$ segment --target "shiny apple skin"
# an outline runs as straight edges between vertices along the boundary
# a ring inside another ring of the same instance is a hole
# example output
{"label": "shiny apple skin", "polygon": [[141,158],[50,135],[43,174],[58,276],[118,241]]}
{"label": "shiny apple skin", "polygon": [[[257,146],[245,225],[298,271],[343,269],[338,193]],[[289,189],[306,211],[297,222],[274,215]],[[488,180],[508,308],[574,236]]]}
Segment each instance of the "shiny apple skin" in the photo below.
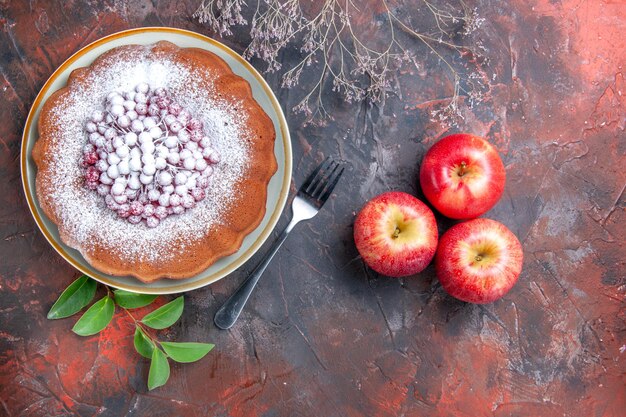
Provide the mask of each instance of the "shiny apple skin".
{"label": "shiny apple skin", "polygon": [[[479,217],[493,207],[499,200],[504,190],[506,179],[505,167],[496,149],[483,138],[468,134],[463,133],[446,136],[430,148],[423,159],[420,169],[420,182],[422,190],[427,200],[444,216],[454,219],[469,219]],[[462,163],[465,163],[463,175],[459,176]]]}
{"label": "shiny apple skin", "polygon": [[[522,270],[523,258],[522,246],[516,236],[505,226],[497,221],[482,218],[467,221],[457,224],[444,233],[441,237],[435,258],[435,268],[437,276],[443,287],[451,296],[466,302],[482,304],[490,303],[502,297],[515,285]],[[475,258],[480,255],[480,259]]]}
{"label": "shiny apple skin", "polygon": [[[433,259],[437,247],[438,237],[437,226],[433,212],[422,202],[413,196],[403,192],[393,191],[381,194],[367,202],[356,218],[354,226],[354,236],[356,247],[366,264],[375,271],[381,274],[392,277],[402,277],[417,274],[426,268]],[[399,231],[397,237],[393,237],[397,227]]]}

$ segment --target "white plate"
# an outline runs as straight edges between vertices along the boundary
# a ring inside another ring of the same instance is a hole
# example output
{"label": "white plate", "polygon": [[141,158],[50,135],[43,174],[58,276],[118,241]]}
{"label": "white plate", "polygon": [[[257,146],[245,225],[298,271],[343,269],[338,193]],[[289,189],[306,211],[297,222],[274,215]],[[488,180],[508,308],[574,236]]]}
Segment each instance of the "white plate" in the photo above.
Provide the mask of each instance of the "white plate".
{"label": "white plate", "polygon": [[[56,70],[44,85],[34,102],[27,119],[23,136],[21,155],[21,168],[23,185],[29,207],[38,226],[49,242],[60,255],[76,268],[87,275],[107,285],[135,292],[155,294],[169,294],[192,290],[212,283],[226,276],[242,265],[258,250],[274,228],[282,212],[288,195],[291,178],[292,156],[290,137],[285,118],[277,99],[263,78],[251,65],[235,52],[219,42],[194,32],[172,28],[139,28],[116,33],[103,38],[83,48],[73,55]],[[181,47],[192,47],[201,48],[212,52],[224,59],[235,73],[248,81],[252,88],[254,98],[273,121],[276,133],[275,154],[278,165],[278,169],[268,185],[268,196],[266,204],[266,214],[258,227],[244,239],[241,248],[233,255],[222,258],[203,272],[191,278],[180,280],[163,279],[149,284],[143,283],[132,277],[121,277],[105,274],[91,266],[78,251],[67,246],[60,239],[56,225],[49,220],[42,211],[38,203],[35,191],[36,167],[31,157],[32,148],[38,137],[37,122],[43,103],[55,91],[65,86],[71,70],[89,65],[99,56],[108,50],[122,45],[135,44],[152,44],[161,40],[167,40]]]}

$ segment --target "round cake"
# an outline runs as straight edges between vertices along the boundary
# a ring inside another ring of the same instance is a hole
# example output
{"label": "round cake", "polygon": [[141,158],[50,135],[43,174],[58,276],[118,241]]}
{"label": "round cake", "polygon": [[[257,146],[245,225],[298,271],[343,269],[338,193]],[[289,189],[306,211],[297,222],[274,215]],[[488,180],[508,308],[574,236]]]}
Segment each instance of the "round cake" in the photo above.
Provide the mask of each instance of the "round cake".
{"label": "round cake", "polygon": [[151,45],[131,45],[114,48],[97,58],[89,67],[79,68],[71,73],[66,86],[50,96],[42,108],[38,121],[39,137],[31,153],[37,167],[36,190],[39,204],[48,218],[56,224],[63,242],[79,251],[90,264],[103,272],[114,275],[131,275],[147,283],[162,278],[180,279],[194,276],[221,258],[237,251],[246,235],[256,228],[265,214],[268,184],[277,168],[274,152],[275,133],[272,121],[254,99],[248,82],[235,74],[221,58],[206,50],[180,47],[165,41]]}

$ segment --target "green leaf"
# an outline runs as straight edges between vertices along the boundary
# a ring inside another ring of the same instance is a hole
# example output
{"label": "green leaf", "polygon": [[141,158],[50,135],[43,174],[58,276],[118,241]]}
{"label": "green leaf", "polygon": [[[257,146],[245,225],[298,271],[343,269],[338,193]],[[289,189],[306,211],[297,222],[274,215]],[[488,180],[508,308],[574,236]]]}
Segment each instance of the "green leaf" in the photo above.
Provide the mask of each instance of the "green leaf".
{"label": "green leaf", "polygon": [[153,295],[143,294],[134,293],[122,290],[115,290],[114,293],[114,299],[117,304],[121,307],[125,308],[130,309],[138,308],[146,306],[153,302],[157,297],[157,295]]}
{"label": "green leaf", "polygon": [[177,362],[186,363],[194,362],[202,358],[210,351],[214,348],[214,344],[187,342],[160,342],[161,345],[166,354],[172,359]]}
{"label": "green leaf", "polygon": [[83,275],[68,286],[63,292],[51,308],[47,316],[48,319],[59,319],[68,317],[78,312],[83,308],[90,303],[94,296],[97,288],[97,282],[85,275]]}
{"label": "green leaf", "polygon": [[81,336],[87,336],[95,334],[104,329],[110,322],[113,316],[115,308],[113,300],[109,296],[105,296],[90,307],[76,323],[72,329],[77,334]]}
{"label": "green leaf", "polygon": [[168,327],[175,323],[180,317],[183,311],[184,305],[184,297],[181,296],[148,314],[140,321],[153,329],[163,329]]}
{"label": "green leaf", "polygon": [[148,379],[148,386],[149,390],[156,388],[165,384],[169,377],[170,373],[170,369],[167,357],[165,355],[160,349],[156,348],[152,352],[151,362]]}
{"label": "green leaf", "polygon": [[137,326],[134,336],[134,346],[137,352],[142,356],[149,359],[151,359],[154,348],[154,344],[147,336],[139,326]]}

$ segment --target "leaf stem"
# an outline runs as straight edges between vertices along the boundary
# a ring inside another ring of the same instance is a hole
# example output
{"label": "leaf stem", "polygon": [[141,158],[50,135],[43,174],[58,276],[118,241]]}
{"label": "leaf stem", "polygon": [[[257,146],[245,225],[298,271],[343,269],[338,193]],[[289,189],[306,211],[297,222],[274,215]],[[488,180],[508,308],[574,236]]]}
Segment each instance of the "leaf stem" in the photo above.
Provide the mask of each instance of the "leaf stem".
{"label": "leaf stem", "polygon": [[142,324],[139,320],[137,320],[129,310],[123,307],[120,307],[133,321],[136,327],[139,327],[143,332],[153,343],[161,345],[160,344],[160,343],[156,337],[154,336],[149,332],[147,327]]}

